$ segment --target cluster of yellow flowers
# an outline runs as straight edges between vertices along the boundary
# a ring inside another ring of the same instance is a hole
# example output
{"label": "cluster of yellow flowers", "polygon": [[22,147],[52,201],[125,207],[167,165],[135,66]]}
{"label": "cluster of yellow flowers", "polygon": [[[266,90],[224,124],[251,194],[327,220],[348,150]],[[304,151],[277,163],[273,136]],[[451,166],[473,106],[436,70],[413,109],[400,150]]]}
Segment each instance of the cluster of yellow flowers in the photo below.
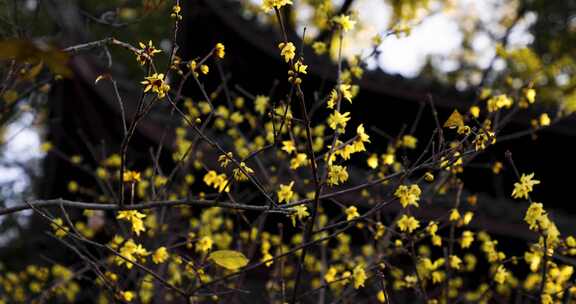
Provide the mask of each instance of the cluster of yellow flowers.
{"label": "cluster of yellow flowers", "polygon": [[203,180],[204,181],[206,185],[211,186],[218,190],[220,192],[224,191],[229,193],[230,189],[230,184],[226,174],[223,173],[219,174],[215,171],[214,170],[210,170],[204,175]]}
{"label": "cluster of yellow flowers", "polygon": [[262,4],[262,9],[267,12],[270,11],[274,9],[280,9],[284,6],[293,4],[292,0],[264,0]]}
{"label": "cluster of yellow flowers", "polygon": [[138,210],[128,210],[126,211],[119,211],[117,217],[117,219],[121,219],[131,223],[132,230],[136,235],[140,235],[141,232],[145,231],[144,222],[141,220],[146,217],[146,215],[137,211]]}
{"label": "cluster of yellow flowers", "polygon": [[413,184],[409,186],[404,185],[400,185],[394,193],[396,197],[400,199],[401,205],[405,208],[411,205],[418,207],[418,202],[420,198],[421,191],[419,186],[417,184]]}
{"label": "cluster of yellow flowers", "polygon": [[[372,143],[364,125],[352,118],[351,105],[358,92],[357,80],[363,76],[365,64],[359,56],[337,59],[341,64],[336,83],[318,92],[314,110],[294,109],[294,98],[303,98],[304,75],[312,73],[292,41],[279,43],[280,60],[287,62],[288,84],[293,94],[265,94],[221,86],[209,92],[202,84],[200,100],[184,97],[173,102],[181,115],[175,137],[172,158],[177,165],[175,171],[166,175],[155,165],[138,171],[126,169],[120,154],[109,154],[97,163],[94,174],[103,189],[100,193],[79,181],[68,181],[70,195],[92,196],[96,202],[109,203],[117,200],[111,183],[130,186],[139,205],[117,210],[115,218],[108,219],[103,211],[85,211],[75,223],[57,216],[50,221],[51,232],[63,242],[91,239],[108,232],[108,221],[130,225],[130,229],[118,230],[101,249],[109,253],[97,261],[97,287],[113,289],[113,297],[100,296],[99,301],[178,302],[182,291],[189,302],[221,301],[224,296],[210,294],[211,286],[229,293],[246,286],[233,286],[228,279],[265,266],[270,278],[262,285],[272,303],[282,303],[289,292],[297,289],[298,274],[302,275],[298,296],[321,292],[327,299],[338,298],[351,303],[356,291],[369,302],[387,303],[395,292],[412,293],[429,303],[509,301],[517,290],[542,303],[557,303],[572,296],[576,291],[572,285],[573,266],[564,264],[564,256],[576,256],[576,237],[563,237],[542,203],[531,201],[531,193],[540,182],[533,174],[522,174],[514,185],[511,197],[530,201],[523,221],[536,237],[521,254],[501,250],[498,238],[475,227],[475,213],[483,202],[475,195],[466,193],[461,175],[472,158],[496,143],[501,114],[528,107],[537,101],[532,82],[516,86],[520,94],[503,90],[483,90],[477,101],[468,109],[453,110],[442,125],[435,116],[441,139],[432,138],[427,148],[413,130],[390,136],[387,144]],[[135,51],[137,63],[150,68],[143,80],[143,90],[159,99],[170,98],[174,71],[184,78],[191,76],[200,83],[210,71],[209,57],[218,63],[225,58],[226,47],[220,42],[202,59],[183,60],[175,55],[166,73],[157,71],[154,60],[160,52],[150,41]],[[59,279],[63,285],[50,291],[73,302],[79,290],[73,270],[57,265],[50,269],[34,265],[20,272],[5,271],[0,264],[0,291],[19,302],[27,302],[26,292],[38,294],[50,287],[49,279]],[[318,6],[313,21],[318,30],[331,28],[333,41],[307,41],[318,55],[334,52],[360,21],[355,13],[339,14],[329,1],[313,1]],[[395,4],[395,18],[402,19],[390,30],[397,35],[410,32],[410,24],[419,18],[414,4],[421,0]],[[264,0],[258,10],[275,11],[280,25],[284,24],[279,10],[293,3],[289,0]],[[550,125],[553,120],[545,113],[533,118],[534,129]],[[507,169],[497,160],[485,169],[496,175]],[[175,207],[141,210],[149,202],[160,204],[167,202]],[[177,22],[182,19],[181,7],[175,4],[169,14]],[[424,149],[421,159],[411,164],[410,155]],[[80,157],[70,156],[71,164],[87,165]],[[42,147],[48,154],[58,150],[48,142]],[[456,201],[448,207],[444,202],[454,193]],[[252,212],[262,212],[255,222]],[[6,302],[0,293],[0,304]]]}
{"label": "cluster of yellow flowers", "polygon": [[118,266],[124,265],[128,269],[132,269],[135,263],[142,262],[146,261],[144,259],[150,254],[141,244],[137,244],[132,238],[124,242],[117,242],[120,240],[117,239],[113,240],[114,244],[123,244],[119,249],[119,255],[114,258],[115,262]]}

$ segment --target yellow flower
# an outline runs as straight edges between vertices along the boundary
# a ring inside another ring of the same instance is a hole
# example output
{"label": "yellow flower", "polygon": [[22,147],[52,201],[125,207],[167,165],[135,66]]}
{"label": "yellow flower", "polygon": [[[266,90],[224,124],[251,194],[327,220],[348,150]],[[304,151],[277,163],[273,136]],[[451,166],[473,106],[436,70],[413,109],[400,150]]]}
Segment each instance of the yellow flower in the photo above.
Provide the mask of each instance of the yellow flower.
{"label": "yellow flower", "polygon": [[548,228],[549,222],[546,211],[544,209],[542,203],[532,202],[527,210],[524,218],[525,222],[529,224],[529,229],[534,230],[539,229],[544,229]]}
{"label": "yellow flower", "polygon": [[356,21],[351,20],[349,15],[342,14],[342,15],[334,17],[333,19],[333,23],[334,22],[340,26],[344,32],[346,32],[354,28]]}
{"label": "yellow flower", "polygon": [[262,4],[262,9],[266,12],[270,12],[268,11],[275,9],[273,8],[279,9],[284,6],[287,5],[291,5],[293,4],[292,0],[264,0]]}
{"label": "yellow flower", "polygon": [[514,184],[514,189],[512,193],[512,197],[515,198],[523,198],[528,199],[529,193],[533,190],[533,186],[541,183],[540,182],[539,180],[533,180],[534,174],[535,173],[532,173],[527,175],[523,173],[520,179],[520,180],[521,181]]}
{"label": "yellow flower", "polygon": [[120,256],[116,257],[116,264],[119,266],[126,264],[127,269],[131,269],[133,265],[132,262],[136,262],[138,258],[144,257],[150,254],[141,245],[136,243],[131,239],[125,242],[123,246],[120,250]]}
{"label": "yellow flower", "polygon": [[536,91],[534,89],[530,88],[531,89],[526,89],[524,92],[526,100],[531,104],[533,104],[535,101],[536,95]]}
{"label": "yellow flower", "polygon": [[181,7],[177,4],[172,7],[172,13],[170,14],[171,18],[176,18],[174,19],[182,20],[181,11]]}
{"label": "yellow flower", "polygon": [[217,43],[215,46],[214,53],[218,59],[223,59],[225,55],[225,48],[224,44],[220,43]]}
{"label": "yellow flower", "polygon": [[266,112],[266,108],[267,108],[269,100],[269,97],[258,95],[254,101],[254,107],[256,112],[262,115]]}
{"label": "yellow flower", "polygon": [[352,103],[352,99],[351,86],[350,84],[341,84],[339,87],[340,92],[345,99]]}
{"label": "yellow flower", "polygon": [[327,49],[326,43],[317,41],[312,44],[312,48],[313,48],[316,55],[321,55],[325,53],[326,53]]}
{"label": "yellow flower", "polygon": [[120,219],[122,219],[131,223],[132,227],[132,231],[138,236],[141,232],[145,231],[144,223],[143,223],[142,219],[146,217],[146,215],[137,211],[138,210],[127,210],[125,211],[119,211],[117,217],[115,218]]}
{"label": "yellow flower", "polygon": [[551,122],[551,120],[548,114],[546,113],[544,113],[540,115],[539,119],[539,123],[541,127],[549,126]]}
{"label": "yellow flower", "polygon": [[466,271],[473,271],[476,267],[477,263],[477,259],[475,255],[469,253],[464,256],[465,263],[466,261],[466,265],[465,267]]}
{"label": "yellow flower", "polygon": [[464,231],[460,240],[461,247],[464,248],[469,248],[472,243],[474,240],[474,236],[473,232],[469,231]]}
{"label": "yellow flower", "polygon": [[327,108],[332,109],[333,109],[336,102],[338,98],[338,93],[334,88],[330,93],[327,100]]}
{"label": "yellow flower", "polygon": [[450,256],[449,257],[449,263],[450,267],[457,270],[461,268],[462,261],[458,256],[452,255]]}
{"label": "yellow flower", "polygon": [[342,115],[339,111],[335,110],[332,114],[329,115],[328,119],[328,123],[330,127],[331,128],[337,132],[342,133],[346,130],[345,129],[347,123],[350,119],[350,112],[346,112]]}
{"label": "yellow flower", "polygon": [[160,175],[156,175],[154,178],[154,187],[155,185],[158,189],[159,188],[167,184],[165,183],[168,183],[168,178],[167,178],[164,176]]}
{"label": "yellow flower", "polygon": [[438,247],[442,246],[442,237],[438,235],[434,235],[431,237],[431,241],[433,245]]}
{"label": "yellow flower", "polygon": [[386,232],[386,228],[381,222],[377,222],[376,225],[376,231],[374,237],[375,240],[377,240],[383,237]]}
{"label": "yellow flower", "polygon": [[437,222],[433,221],[430,221],[427,227],[426,226],[426,231],[431,235],[436,235],[436,234],[438,230],[438,226]]}
{"label": "yellow flower", "polygon": [[135,297],[135,296],[134,292],[130,291],[121,291],[119,295],[122,300],[127,302],[131,302]]}
{"label": "yellow flower", "polygon": [[274,257],[268,252],[262,254],[261,262],[265,262],[265,264],[268,268],[270,266],[274,263],[273,259]]}
{"label": "yellow flower", "polygon": [[346,220],[349,221],[360,216],[358,212],[356,207],[354,206],[349,206],[345,211],[347,216]]}
{"label": "yellow flower", "polygon": [[459,220],[461,216],[458,210],[456,209],[452,209],[449,216],[449,220],[452,221],[457,221]]}
{"label": "yellow flower", "polygon": [[495,133],[491,131],[488,131],[483,129],[478,132],[478,133],[472,143],[475,145],[475,150],[478,151],[483,150],[486,148],[486,144],[494,144],[496,140]]}
{"label": "yellow flower", "polygon": [[230,184],[226,175],[224,174],[219,174],[215,171],[211,170],[204,176],[203,181],[207,184],[205,185],[211,186],[221,192],[223,191],[228,192],[230,191]]}
{"label": "yellow flower", "polygon": [[402,141],[401,143],[403,147],[411,149],[415,149],[417,144],[417,138],[411,135],[405,135],[402,137]]}
{"label": "yellow flower", "polygon": [[77,165],[81,163],[82,161],[82,156],[78,155],[73,155],[70,159],[70,160],[72,163]]}
{"label": "yellow flower", "polygon": [[141,65],[145,65],[155,54],[160,53],[161,53],[161,50],[156,49],[151,40],[150,40],[147,45],[139,41],[139,45],[141,49],[137,54],[136,58],[139,64]]}
{"label": "yellow flower", "polygon": [[69,228],[67,227],[65,227],[63,220],[60,218],[56,218],[52,221],[51,226],[54,231],[54,235],[55,233],[56,237],[61,238],[65,237],[68,233],[69,232]]}
{"label": "yellow flower", "polygon": [[69,192],[74,193],[78,191],[79,187],[78,183],[75,181],[70,181],[67,186]]}
{"label": "yellow flower", "polygon": [[530,265],[530,270],[535,273],[538,269],[541,263],[542,259],[542,252],[540,251],[534,252],[526,251],[524,257],[525,261]]}
{"label": "yellow flower", "polygon": [[378,167],[378,158],[377,154],[371,154],[369,158],[367,159],[367,163],[370,168],[375,169]]}
{"label": "yellow flower", "polygon": [[333,165],[328,167],[328,175],[327,184],[330,186],[338,185],[347,181],[349,176],[346,167],[338,165]]}
{"label": "yellow flower", "polygon": [[431,240],[433,245],[436,246],[441,246],[442,242],[442,238],[436,234],[438,230],[438,226],[437,222],[431,221],[426,228],[426,230],[431,236]]}
{"label": "yellow flower", "polygon": [[352,274],[354,281],[354,288],[357,289],[364,286],[364,284],[367,278],[366,272],[365,271],[363,265],[357,265],[353,270],[353,274]]}
{"label": "yellow flower", "polygon": [[420,225],[419,221],[415,218],[411,216],[404,214],[404,216],[403,214],[399,220],[398,219],[397,225],[402,232],[406,232],[411,233],[420,226]]}
{"label": "yellow flower", "polygon": [[509,275],[509,273],[503,265],[499,265],[496,271],[496,273],[494,277],[494,282],[495,280],[498,284],[502,284],[505,282]]}
{"label": "yellow flower", "polygon": [[497,161],[493,164],[493,165],[491,169],[494,174],[499,174],[501,171],[503,167],[503,164],[501,162]]}
{"label": "yellow flower", "polygon": [[288,153],[291,153],[296,151],[296,148],[293,141],[291,140],[286,140],[288,141],[283,141],[282,144],[283,145],[281,149],[282,150]]}
{"label": "yellow flower", "polygon": [[308,163],[307,155],[304,153],[299,153],[291,160],[290,164],[290,168],[292,169],[296,169]]}
{"label": "yellow flower", "polygon": [[233,158],[233,154],[232,152],[228,152],[225,154],[223,154],[218,157],[218,162],[219,162],[221,167],[226,168],[229,164],[230,163],[232,158]]}
{"label": "yellow flower", "polygon": [[472,117],[477,118],[479,117],[480,113],[480,108],[477,106],[472,106],[469,111],[472,116]]}
{"label": "yellow flower", "polygon": [[331,283],[337,280],[338,270],[338,269],[333,266],[331,266],[328,270],[324,276],[324,280],[328,283]]}
{"label": "yellow flower", "polygon": [[360,124],[357,128],[357,133],[358,139],[362,142],[370,142],[370,136],[365,133],[365,129],[363,125],[364,124]]}
{"label": "yellow flower", "polygon": [[471,221],[473,219],[474,213],[470,211],[469,211],[465,213],[462,219],[462,224],[464,225],[468,225]]}
{"label": "yellow flower", "polygon": [[293,208],[293,212],[290,215],[294,227],[295,225],[296,218],[298,218],[298,220],[302,220],[308,216],[309,216],[308,209],[307,211],[307,206],[303,205],[298,205]]}
{"label": "yellow flower", "polygon": [[123,246],[120,250],[120,256],[115,256],[115,263],[119,266],[125,265],[127,269],[131,269],[133,266],[133,262],[136,262],[138,258],[143,258],[151,254],[141,245],[136,243],[131,239],[127,240]]}
{"label": "yellow flower", "polygon": [[119,168],[121,164],[121,159],[120,155],[115,153],[111,155],[103,161],[104,165],[110,167],[115,167]]}
{"label": "yellow flower", "polygon": [[212,247],[213,246],[213,242],[212,238],[208,236],[203,236],[196,244],[196,251],[205,253],[209,251]]}
{"label": "yellow flower", "polygon": [[166,83],[164,78],[164,74],[160,73],[154,73],[154,74],[144,78],[146,79],[140,83],[145,86],[144,91],[145,92],[151,91],[157,94],[158,98],[161,99],[165,97],[166,93],[170,90],[170,86]]}
{"label": "yellow flower", "polygon": [[303,64],[299,59],[294,65],[294,71],[297,73],[303,74],[307,74],[307,72],[306,70],[308,66]]}
{"label": "yellow flower", "polygon": [[141,176],[140,172],[134,171],[125,171],[123,175],[123,182],[128,183],[136,183],[141,181]]}
{"label": "yellow flower", "polygon": [[166,247],[162,246],[163,247],[160,247],[154,252],[152,256],[152,260],[155,264],[159,264],[163,263],[168,259],[169,255]]}
{"label": "yellow flower", "polygon": [[417,184],[413,184],[409,186],[404,185],[400,185],[395,192],[395,196],[400,199],[401,205],[405,208],[410,205],[418,207],[418,202],[420,198],[421,190]]}
{"label": "yellow flower", "polygon": [[292,190],[293,184],[294,186],[294,181],[293,181],[289,183],[291,184],[285,185],[280,184],[280,190],[278,191],[277,192],[279,203],[286,202],[288,203],[293,197],[294,196],[294,192]]}
{"label": "yellow flower", "polygon": [[281,56],[284,57],[285,61],[288,62],[293,59],[294,59],[295,55],[296,48],[292,42],[287,42],[289,43],[281,43],[277,46],[281,49]]}
{"label": "yellow flower", "polygon": [[209,73],[209,67],[206,65],[202,65],[200,66],[200,70],[204,75],[205,73],[205,75]]}
{"label": "yellow flower", "polygon": [[502,108],[509,108],[513,105],[513,100],[508,96],[504,94],[496,96],[495,96],[491,98],[487,101],[487,107],[489,112],[494,112]]}
{"label": "yellow flower", "polygon": [[386,295],[383,290],[380,290],[377,294],[377,299],[379,303],[385,303],[387,302],[387,298]]}
{"label": "yellow flower", "polygon": [[405,36],[409,36],[411,33],[412,27],[411,29],[410,25],[403,21],[398,23],[392,28],[392,32],[399,38],[404,34]]}
{"label": "yellow flower", "polygon": [[233,171],[233,176],[235,180],[240,181],[245,181],[249,179],[249,177],[243,172],[245,172],[248,174],[253,174],[254,172],[254,170],[249,167],[243,162],[240,163],[240,168],[235,168]]}

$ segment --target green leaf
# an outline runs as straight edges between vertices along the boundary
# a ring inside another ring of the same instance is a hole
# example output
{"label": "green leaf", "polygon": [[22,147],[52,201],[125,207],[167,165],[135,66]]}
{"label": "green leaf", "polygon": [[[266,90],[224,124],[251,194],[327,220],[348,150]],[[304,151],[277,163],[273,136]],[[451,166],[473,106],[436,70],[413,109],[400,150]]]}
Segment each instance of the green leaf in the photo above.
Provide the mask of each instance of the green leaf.
{"label": "green leaf", "polygon": [[241,268],[247,265],[249,261],[241,252],[229,250],[220,250],[212,252],[209,256],[207,260],[212,260],[216,264],[224,268],[231,270],[236,270]]}

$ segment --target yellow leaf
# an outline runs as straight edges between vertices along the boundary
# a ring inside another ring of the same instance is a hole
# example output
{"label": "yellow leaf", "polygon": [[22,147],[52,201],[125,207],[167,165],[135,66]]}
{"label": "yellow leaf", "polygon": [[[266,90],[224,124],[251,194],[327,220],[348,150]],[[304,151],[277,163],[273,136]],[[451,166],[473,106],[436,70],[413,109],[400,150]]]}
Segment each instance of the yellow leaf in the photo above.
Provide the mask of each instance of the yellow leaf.
{"label": "yellow leaf", "polygon": [[464,123],[462,115],[456,110],[454,110],[454,111],[449,117],[445,123],[444,126],[446,128],[454,129],[464,125]]}
{"label": "yellow leaf", "polygon": [[212,252],[209,256],[207,260],[212,260],[216,264],[224,268],[231,270],[236,270],[243,267],[247,265],[249,261],[241,252],[229,250],[220,250]]}

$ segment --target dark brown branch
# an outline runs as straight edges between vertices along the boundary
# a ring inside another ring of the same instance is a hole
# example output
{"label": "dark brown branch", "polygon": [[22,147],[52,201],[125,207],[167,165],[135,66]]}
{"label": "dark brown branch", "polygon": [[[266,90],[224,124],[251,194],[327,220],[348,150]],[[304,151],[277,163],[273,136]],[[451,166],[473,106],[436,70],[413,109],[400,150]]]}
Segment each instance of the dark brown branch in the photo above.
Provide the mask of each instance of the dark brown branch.
{"label": "dark brown branch", "polygon": [[62,199],[51,199],[49,200],[39,200],[28,202],[28,205],[22,205],[0,209],[0,216],[20,212],[26,210],[32,209],[31,205],[36,208],[54,207],[63,206],[63,207],[90,210],[143,210],[163,207],[180,206],[192,206],[215,207],[221,207],[240,210],[253,211],[280,212],[287,212],[284,208],[275,210],[271,209],[267,206],[250,205],[242,204],[237,204],[229,202],[219,202],[215,203],[211,200],[177,200],[155,201],[145,202],[132,205],[127,205],[122,208],[115,202],[108,204],[104,204],[85,202],[73,201]]}

